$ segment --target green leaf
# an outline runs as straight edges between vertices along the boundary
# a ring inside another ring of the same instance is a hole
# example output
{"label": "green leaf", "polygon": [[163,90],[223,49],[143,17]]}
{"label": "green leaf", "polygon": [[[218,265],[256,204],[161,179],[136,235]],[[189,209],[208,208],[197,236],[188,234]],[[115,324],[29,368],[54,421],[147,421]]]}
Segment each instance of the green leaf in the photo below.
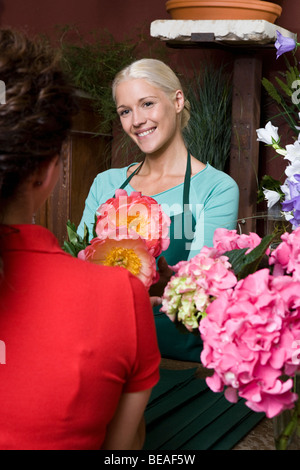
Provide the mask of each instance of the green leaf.
{"label": "green leaf", "polygon": [[76,244],[79,240],[80,238],[78,234],[77,233],[75,224],[71,223],[70,220],[68,220],[67,225],[67,231],[69,239],[71,243]]}
{"label": "green leaf", "polygon": [[229,251],[224,253],[224,256],[227,256],[234,272],[237,277],[238,274],[243,268],[245,264],[246,255],[245,254],[248,249],[249,248],[244,248],[246,249],[237,249]]}
{"label": "green leaf", "polygon": [[299,72],[297,67],[295,66],[296,67],[290,66],[292,67],[289,67],[286,73],[286,76],[287,84],[290,89],[292,89],[293,83],[297,80],[299,80]]}
{"label": "green leaf", "polygon": [[74,257],[77,257],[76,250],[75,250],[73,245],[69,242],[68,241],[64,241],[63,250],[67,253]]}
{"label": "green leaf", "polygon": [[272,234],[265,236],[262,240],[260,244],[249,253],[246,257],[246,261],[245,265],[242,270],[239,274],[239,278],[245,278],[249,274],[251,274],[258,270],[259,265],[267,250],[272,242],[276,237],[276,235],[272,233]]}
{"label": "green leaf", "polygon": [[268,79],[264,78],[262,80],[262,84],[265,89],[271,98],[280,105],[282,104],[282,99],[276,88]]}
{"label": "green leaf", "polygon": [[243,279],[249,275],[257,271],[262,260],[267,250],[272,242],[276,238],[276,234],[272,234],[264,237],[261,241],[259,245],[253,249],[250,253],[246,255],[247,247],[246,249],[234,250],[224,253],[224,255],[228,257],[233,269],[236,276],[237,276],[238,280]]}
{"label": "green leaf", "polygon": [[282,183],[278,180],[276,180],[272,177],[269,175],[264,175],[262,179],[261,180],[260,186],[266,189],[273,190],[277,191],[280,187]]}
{"label": "green leaf", "polygon": [[87,226],[84,222],[84,230],[83,243],[87,246],[89,243],[89,231]]}
{"label": "green leaf", "polygon": [[289,97],[292,96],[293,92],[286,83],[283,82],[280,78],[276,77],[275,78],[275,79],[278,84],[281,88],[284,93]]}
{"label": "green leaf", "polygon": [[[97,219],[98,217],[96,213],[95,215],[93,229],[93,238],[96,238],[97,236],[96,229]],[[86,226],[84,223],[85,227],[86,227]]]}
{"label": "green leaf", "polygon": [[83,238],[77,234],[76,228],[75,224],[71,223],[68,219],[67,226],[67,232],[69,240],[64,242],[62,249],[67,253],[77,258],[78,253],[86,248],[90,244],[89,239],[89,231],[85,223],[84,226],[84,236]]}
{"label": "green leaf", "polygon": [[276,121],[278,118],[282,118],[287,122],[289,126],[295,133],[297,135],[299,134],[298,123],[298,115],[300,108],[298,101],[291,99],[294,92],[294,82],[299,79],[299,73],[297,60],[294,56],[295,65],[290,65],[288,59],[284,56],[287,68],[287,70],[278,72],[279,77],[275,77],[275,85],[265,78],[262,79],[262,84],[269,95],[278,105],[279,114],[269,118],[268,120]]}
{"label": "green leaf", "polygon": [[200,160],[205,157],[205,162],[212,164],[215,168],[223,170],[226,164],[230,151],[232,127],[231,113],[232,107],[232,85],[231,76],[225,65],[217,67],[205,61],[201,65],[201,70],[195,67],[193,77],[186,82],[186,93],[191,109],[191,118],[183,133],[186,144],[192,154]]}
{"label": "green leaf", "polygon": [[285,195],[284,194],[281,189],[281,187],[282,183],[278,180],[276,180],[269,175],[264,175],[260,182],[258,191],[258,195],[257,202],[261,202],[265,200],[265,196],[263,192],[263,188],[264,189],[272,190],[278,192],[281,198]]}

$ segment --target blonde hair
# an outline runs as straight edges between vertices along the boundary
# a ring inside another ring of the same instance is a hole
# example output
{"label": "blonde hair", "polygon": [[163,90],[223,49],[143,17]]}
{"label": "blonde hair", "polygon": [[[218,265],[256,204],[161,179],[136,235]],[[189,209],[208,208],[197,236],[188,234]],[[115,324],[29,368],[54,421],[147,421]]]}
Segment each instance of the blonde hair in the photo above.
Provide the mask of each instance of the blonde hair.
{"label": "blonde hair", "polygon": [[[144,58],[136,61],[123,69],[116,75],[112,85],[112,92],[114,101],[116,102],[116,88],[121,82],[132,79],[143,79],[153,86],[158,88],[164,92],[170,99],[174,99],[176,90],[182,90],[182,86],[177,76],[171,68],[160,60]],[[184,129],[188,124],[190,117],[190,105],[189,100],[185,99],[184,107],[181,113],[181,129]]]}

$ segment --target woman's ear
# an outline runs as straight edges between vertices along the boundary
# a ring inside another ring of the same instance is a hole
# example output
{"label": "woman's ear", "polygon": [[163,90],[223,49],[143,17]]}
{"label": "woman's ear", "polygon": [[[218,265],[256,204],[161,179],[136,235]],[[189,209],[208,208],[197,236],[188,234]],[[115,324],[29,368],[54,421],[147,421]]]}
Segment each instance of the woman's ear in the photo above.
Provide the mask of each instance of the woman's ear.
{"label": "woman's ear", "polygon": [[59,162],[60,160],[58,154],[49,161],[45,162],[41,164],[32,177],[32,184],[33,188],[38,188],[43,187],[44,190],[50,186],[53,190],[53,188],[57,180],[59,171]]}
{"label": "woman's ear", "polygon": [[179,114],[184,108],[184,105],[185,101],[184,94],[182,90],[177,90],[175,93],[175,104],[176,110]]}

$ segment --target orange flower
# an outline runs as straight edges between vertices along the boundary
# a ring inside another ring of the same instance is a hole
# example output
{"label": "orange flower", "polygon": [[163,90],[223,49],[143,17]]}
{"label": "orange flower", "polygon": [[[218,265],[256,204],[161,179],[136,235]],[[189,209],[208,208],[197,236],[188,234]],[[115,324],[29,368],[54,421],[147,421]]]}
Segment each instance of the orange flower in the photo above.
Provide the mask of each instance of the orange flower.
{"label": "orange flower", "polygon": [[150,253],[145,242],[141,237],[135,238],[128,238],[128,235],[119,235],[118,239],[114,239],[108,236],[106,239],[94,238],[89,246],[88,246],[78,254],[78,258],[97,264],[108,266],[117,266],[126,268],[134,275],[138,277],[149,290],[152,283],[157,282],[156,264],[155,259]]}
{"label": "orange flower", "polygon": [[120,189],[115,192],[116,197],[108,199],[105,203],[100,206],[97,213],[100,214],[97,220],[96,229],[97,236],[102,239],[109,237],[117,238],[121,235],[126,235],[130,231],[130,237],[142,237],[146,242],[149,251],[154,257],[158,257],[162,252],[168,248],[170,242],[169,237],[169,232],[170,218],[162,211],[161,207],[153,198],[146,196],[142,196],[140,192],[132,192],[129,197],[126,191]]}

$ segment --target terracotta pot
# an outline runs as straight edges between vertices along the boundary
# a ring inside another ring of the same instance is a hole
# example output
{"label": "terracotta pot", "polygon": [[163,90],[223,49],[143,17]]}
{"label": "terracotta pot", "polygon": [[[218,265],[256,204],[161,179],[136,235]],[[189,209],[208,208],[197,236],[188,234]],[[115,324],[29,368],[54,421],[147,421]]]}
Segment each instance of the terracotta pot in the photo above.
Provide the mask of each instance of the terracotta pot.
{"label": "terracotta pot", "polygon": [[281,14],[283,8],[277,4],[269,2],[257,0],[168,0],[166,3],[166,9],[170,14],[172,18],[178,20],[178,19],[207,20],[218,20],[222,19],[229,20],[263,20],[274,23]]}

